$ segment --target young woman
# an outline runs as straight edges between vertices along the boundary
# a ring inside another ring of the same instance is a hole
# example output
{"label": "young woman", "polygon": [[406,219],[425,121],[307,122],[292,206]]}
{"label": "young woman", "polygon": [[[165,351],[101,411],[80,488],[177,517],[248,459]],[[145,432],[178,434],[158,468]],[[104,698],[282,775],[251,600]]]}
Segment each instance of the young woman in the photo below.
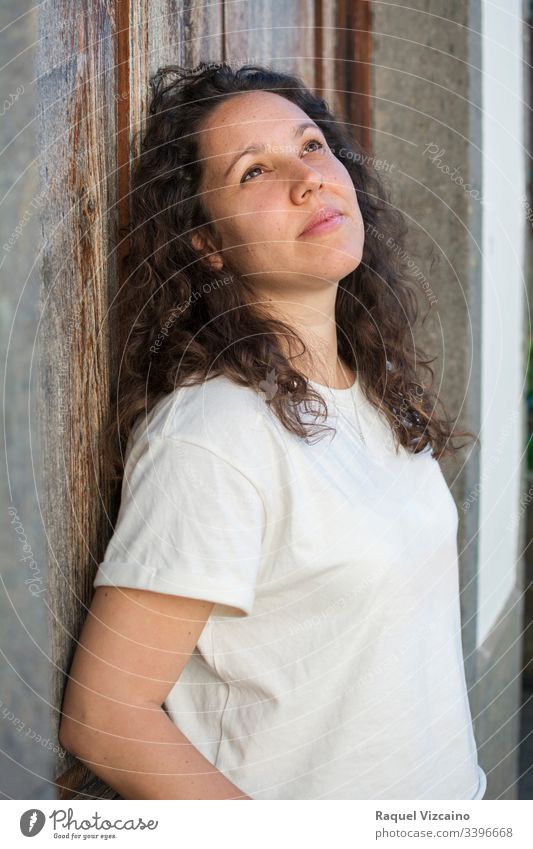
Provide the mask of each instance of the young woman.
{"label": "young woman", "polygon": [[126,333],[116,405],[120,440],[108,468],[122,483],[119,517],[94,581],[96,590],[73,661],[63,706],[60,741],[126,799],[482,799],[487,779],[478,764],[463,668],[456,537],[459,515],[437,459],[454,451],[452,423],[437,411],[438,397],[420,378],[421,368],[434,375],[412,342],[418,304],[404,248],[406,227],[361,148],[348,136],[322,100],[309,92],[298,78],[256,66],[202,65],[193,70],[165,67],[152,79],[153,99],[133,186],[129,273],[121,301]]}

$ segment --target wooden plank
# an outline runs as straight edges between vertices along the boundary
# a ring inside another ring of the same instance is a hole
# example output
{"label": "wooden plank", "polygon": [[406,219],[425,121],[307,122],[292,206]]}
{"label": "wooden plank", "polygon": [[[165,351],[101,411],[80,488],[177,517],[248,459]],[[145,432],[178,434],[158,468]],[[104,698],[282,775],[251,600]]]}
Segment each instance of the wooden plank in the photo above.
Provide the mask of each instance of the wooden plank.
{"label": "wooden plank", "polygon": [[355,138],[362,144],[366,151],[371,152],[372,115],[371,110],[371,10],[369,0],[336,0],[335,54],[338,58],[335,64],[335,110],[348,123]]}
{"label": "wooden plank", "polygon": [[57,793],[57,798],[61,800],[88,799],[95,798],[118,799],[123,798],[110,787],[86,768],[82,763],[76,761],[73,766],[56,779]]}
{"label": "wooden plank", "polygon": [[[42,30],[62,72],[54,74],[54,85],[61,84],[57,92],[47,85],[46,57],[41,98],[46,105],[58,98],[57,119],[43,123],[43,146],[50,149],[43,159],[46,172],[65,175],[58,183],[44,228],[46,235],[73,209],[72,219],[48,247],[42,273],[49,306],[44,310],[43,325],[49,346],[43,358],[42,421],[46,422],[44,452],[50,465],[43,473],[48,486],[45,495],[48,536],[53,559],[51,597],[54,601],[53,659],[58,671],[54,679],[53,704],[60,706],[65,680],[59,670],[68,669],[80,629],[93,593],[91,582],[113,528],[104,516],[116,517],[118,490],[102,486],[97,439],[109,407],[110,387],[117,379],[120,350],[109,342],[120,338],[119,315],[107,322],[107,309],[123,279],[120,261],[128,245],[123,238],[129,224],[131,172],[146,119],[149,96],[148,75],[165,63],[197,64],[200,57],[220,58],[221,6],[207,6],[195,0],[178,8],[174,2],[149,2],[145,0],[115,0],[114,4],[86,2],[82,14],[65,1],[52,8],[46,3],[42,12]],[[120,798],[118,794],[68,753],[55,780],[59,799]],[[59,144],[53,142],[64,124],[64,136]],[[65,469],[61,476],[52,474],[58,468]]]}
{"label": "wooden plank", "polygon": [[207,3],[203,0],[187,0],[178,4],[173,0],[151,0],[145,26],[147,35],[148,53],[147,65],[151,73],[160,66],[168,64],[182,64],[195,67],[200,61],[220,62],[222,58],[223,41],[222,37],[223,25],[223,3]]}
{"label": "wooden plank", "polygon": [[149,77],[162,66],[169,64],[195,66],[201,61],[220,61],[222,49],[222,4],[207,4],[198,0],[191,0],[178,4],[172,0],[115,0],[121,18],[117,17],[117,65],[119,72],[117,104],[118,108],[117,122],[119,129],[127,127],[127,133],[119,135],[118,156],[119,173],[125,175],[120,187],[119,227],[122,234],[127,228],[129,217],[129,187],[131,183],[131,173],[140,150],[140,141],[145,128],[150,94]]}
{"label": "wooden plank", "polygon": [[242,65],[248,62],[269,65],[277,69],[298,75],[312,90],[315,85],[316,64],[315,57],[315,0],[294,0],[290,3],[283,0],[254,0],[254,3],[226,3],[224,9],[224,52],[232,65]]}
{"label": "wooden plank", "polygon": [[314,18],[314,45],[315,67],[314,88],[316,93],[323,98],[325,97],[325,77],[326,67],[324,48],[325,43],[324,38],[324,25],[325,7],[332,4],[324,4],[323,0],[315,0],[313,12]]}
{"label": "wooden plank", "polygon": [[[42,473],[42,513],[48,544],[51,639],[49,650],[51,670],[52,727],[56,735],[65,676],[92,591],[93,567],[102,553],[107,533],[106,510],[110,503],[110,490],[103,482],[98,436],[108,412],[110,339],[106,321],[109,295],[116,283],[115,264],[112,249],[114,234],[108,211],[113,209],[116,197],[113,146],[115,136],[113,22],[108,4],[102,0],[86,0],[81,5],[61,0],[40,6],[40,47],[37,63],[39,95],[41,106],[39,141],[42,188],[47,197],[40,214],[44,243],[41,256],[42,302],[39,339],[40,359],[39,417],[41,426]],[[64,761],[57,757],[56,774],[64,768]]]}

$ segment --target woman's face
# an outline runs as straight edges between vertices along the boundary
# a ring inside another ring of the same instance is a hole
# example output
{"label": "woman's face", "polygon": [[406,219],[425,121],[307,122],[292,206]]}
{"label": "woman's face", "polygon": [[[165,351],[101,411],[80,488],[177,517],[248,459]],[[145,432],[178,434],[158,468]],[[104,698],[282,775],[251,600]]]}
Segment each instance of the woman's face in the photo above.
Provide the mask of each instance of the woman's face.
{"label": "woman's face", "polygon": [[[255,91],[230,97],[214,109],[202,127],[199,140],[199,152],[202,162],[201,199],[220,241],[219,252],[212,254],[209,260],[215,268],[222,268],[222,264],[247,277],[253,285],[277,298],[289,288],[292,294],[310,287],[321,288],[336,283],[359,265],[363,253],[364,227],[353,183],[347,170],[331,151],[322,132],[299,107],[281,96],[269,92]],[[343,216],[326,230],[303,233],[313,215],[324,207],[335,207]],[[214,251],[215,247],[206,234],[194,235],[194,248]],[[247,147],[261,145],[265,148],[240,155]]]}

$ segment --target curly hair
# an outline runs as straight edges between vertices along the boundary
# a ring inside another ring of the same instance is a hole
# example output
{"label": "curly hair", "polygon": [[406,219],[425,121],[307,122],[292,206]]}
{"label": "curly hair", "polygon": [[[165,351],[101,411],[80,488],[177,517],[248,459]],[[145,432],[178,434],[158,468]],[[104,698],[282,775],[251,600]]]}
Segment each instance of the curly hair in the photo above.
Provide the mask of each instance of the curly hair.
{"label": "curly hair", "polygon": [[[306,345],[292,326],[267,314],[254,299],[253,284],[226,265],[219,271],[206,268],[190,240],[195,230],[204,227],[218,246],[217,234],[204,208],[199,188],[202,173],[198,142],[204,120],[225,98],[240,93],[260,90],[274,93],[297,104],[321,129],[334,155],[341,158],[354,184],[366,234],[361,263],[338,283],[335,311],[339,354],[356,373],[366,399],[385,415],[395,433],[395,443],[417,454],[429,445],[435,459],[459,450],[450,440],[459,436],[477,437],[469,431],[456,431],[432,387],[434,372],[413,343],[413,328],[419,316],[411,256],[405,249],[408,226],[404,215],[392,205],[387,189],[364,148],[351,137],[323,100],[309,91],[300,78],[252,63],[235,69],[229,63],[201,63],[193,69],[171,64],[158,70],[150,79],[151,98],[139,154],[132,173],[131,210],[124,267],[124,283],[116,300],[123,335],[121,367],[113,397],[114,408],[104,433],[107,473],[112,480],[123,475],[123,452],[138,416],[147,415],[159,399],[181,386],[197,384],[220,375],[259,391],[265,377],[275,375],[276,392],[265,401],[288,430],[307,440],[330,429],[326,400],[316,392],[280,343],[284,336],[306,351]],[[307,413],[309,401],[319,405],[314,422],[301,420],[302,403]],[[432,378],[425,387],[419,373],[423,368]]]}

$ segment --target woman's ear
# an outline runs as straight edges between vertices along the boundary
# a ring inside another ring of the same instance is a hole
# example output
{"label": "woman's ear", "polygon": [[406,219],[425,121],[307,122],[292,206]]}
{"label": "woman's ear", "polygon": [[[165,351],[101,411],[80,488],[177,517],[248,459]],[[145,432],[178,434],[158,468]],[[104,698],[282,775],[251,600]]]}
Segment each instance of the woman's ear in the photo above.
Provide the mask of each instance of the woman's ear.
{"label": "woman's ear", "polygon": [[210,237],[201,233],[194,233],[191,238],[192,247],[198,252],[202,254],[202,263],[213,270],[220,271],[224,265],[222,256],[217,250]]}

